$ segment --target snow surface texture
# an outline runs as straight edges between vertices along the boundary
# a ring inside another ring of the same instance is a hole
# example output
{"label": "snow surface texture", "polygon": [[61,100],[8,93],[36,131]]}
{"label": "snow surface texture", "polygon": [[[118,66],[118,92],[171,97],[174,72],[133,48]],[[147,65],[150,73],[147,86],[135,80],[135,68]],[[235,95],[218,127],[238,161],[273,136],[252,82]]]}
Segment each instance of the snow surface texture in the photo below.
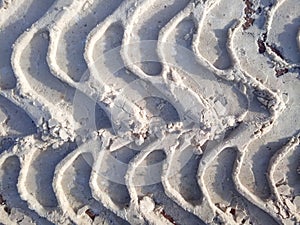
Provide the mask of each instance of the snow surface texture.
{"label": "snow surface texture", "polygon": [[135,225],[150,224],[157,225],[178,224],[182,225],[213,224],[291,225],[300,223],[300,121],[299,117],[300,105],[300,13],[299,0],[70,0],[0,0],[0,224],[36,224],[40,225],[57,224],[130,224]]}

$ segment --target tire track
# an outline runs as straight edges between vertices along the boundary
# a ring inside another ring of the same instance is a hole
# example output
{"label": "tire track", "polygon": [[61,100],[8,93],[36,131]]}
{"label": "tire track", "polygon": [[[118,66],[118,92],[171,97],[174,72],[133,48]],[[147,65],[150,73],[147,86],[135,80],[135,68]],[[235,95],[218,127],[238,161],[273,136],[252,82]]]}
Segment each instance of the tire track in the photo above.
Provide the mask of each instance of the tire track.
{"label": "tire track", "polygon": [[[57,201],[54,192],[52,188],[52,183],[54,172],[55,166],[60,160],[62,158],[72,150],[72,147],[69,147],[67,143],[59,149],[53,149],[52,147],[55,143],[49,141],[47,146],[46,144],[35,141],[33,146],[29,149],[22,152],[21,156],[21,168],[18,180],[18,189],[22,198],[26,201],[31,209],[36,211],[39,215],[45,217],[51,222],[56,223],[55,216],[63,214],[57,208]],[[61,216],[60,221],[65,220],[64,216]],[[53,160],[52,162],[48,162],[49,158]],[[44,196],[45,191],[48,193],[47,196]],[[45,172],[45,165],[48,168]],[[59,154],[55,155],[58,150]]]}
{"label": "tire track", "polygon": [[[78,13],[73,15],[73,21],[70,17],[66,20],[69,22],[64,21],[64,25],[62,29],[64,33],[59,38],[60,48],[58,48],[56,54],[57,62],[60,68],[68,74],[75,82],[79,82],[81,79],[81,77],[87,69],[83,56],[85,44],[85,40],[89,32],[98,24],[111,14],[118,8],[122,1],[120,0],[108,1],[110,2],[102,1],[88,1],[81,3]],[[81,30],[81,32],[77,32],[77,30]]]}
{"label": "tire track", "polygon": [[[1,186],[1,195],[6,201],[4,209],[7,215],[5,215],[7,221],[10,221],[7,223],[15,223],[24,221],[40,224],[53,224],[45,219],[40,217],[35,211],[30,209],[26,203],[22,198],[22,194],[19,191],[17,187],[19,173],[21,169],[20,158],[14,153],[10,151],[5,151],[0,155],[2,168],[1,171],[1,181],[3,182]],[[17,151],[18,146],[14,146],[12,150]]]}
{"label": "tire track", "polygon": [[[2,57],[0,64],[1,72],[0,85],[1,89],[10,89],[15,88],[16,84],[16,80],[10,61],[12,53],[11,47],[16,40],[26,29],[43,15],[47,11],[54,1],[48,1],[44,3],[38,1],[29,0],[25,1],[12,1],[8,8],[1,8],[0,27],[1,25],[0,44],[0,53]],[[18,17],[14,16],[18,13]]]}
{"label": "tire track", "polygon": [[[253,93],[258,97],[257,98],[259,102],[266,106],[270,114],[271,115],[267,118],[266,122],[263,122],[259,132],[261,136],[267,133],[272,129],[274,125],[274,121],[276,121],[282,112],[285,107],[281,96],[260,83],[258,83],[262,86],[262,90],[264,90],[268,93],[267,96],[273,96],[270,98],[274,98],[275,103],[276,104],[270,107],[265,104],[268,103],[263,100],[265,99],[261,99],[262,95],[263,92],[256,92],[255,89]],[[237,190],[247,199],[252,203],[268,213],[269,214],[276,220],[280,223],[279,221],[280,221],[277,217],[277,215],[270,210],[266,208],[264,203],[261,200],[249,193],[239,180],[239,172],[240,168],[236,165],[235,170],[235,178],[234,176],[236,187],[237,185]],[[237,165],[241,165],[240,164],[240,161],[244,161],[242,157],[237,161]],[[238,25],[238,28],[235,28],[234,32],[235,31],[241,30],[241,25]],[[247,149],[248,145],[238,148],[243,150]],[[233,57],[237,60],[235,61],[239,62],[237,56]],[[257,134],[258,134],[256,130],[252,133]],[[245,153],[243,152],[239,155],[244,155]],[[253,141],[258,138],[256,138],[252,139],[252,143]],[[252,81],[253,81],[253,77],[250,76]],[[266,129],[263,128],[268,128]]]}
{"label": "tire track", "polygon": [[[15,97],[14,92],[14,90],[9,92],[3,93],[5,97],[7,97],[12,100],[15,104],[16,103],[27,111],[28,110],[31,115],[32,119],[38,124],[40,123],[40,118],[37,118],[36,116],[38,112],[35,108],[35,112],[30,110],[32,109],[31,105],[32,103],[27,104],[29,103],[25,100],[17,101],[21,99],[17,97]],[[23,215],[19,213],[19,219],[18,218],[16,219],[20,222],[24,220],[25,223],[26,219],[29,222],[34,220],[38,223],[48,224],[47,220],[42,219],[38,219],[41,218],[33,211],[29,210],[30,214],[30,217]],[[21,55],[20,52],[15,53],[17,52],[15,47],[12,53],[12,59]],[[15,192],[17,196],[21,195],[21,198],[27,198],[25,197],[24,197],[21,189],[18,190],[21,192],[15,191]],[[21,67],[16,66],[15,61],[13,61],[12,64],[15,71],[19,69]],[[18,86],[16,91],[18,92],[20,87],[20,80],[18,76]],[[27,206],[23,204],[22,208],[26,211],[28,211]],[[21,161],[21,168],[20,174],[22,170],[23,173],[23,168],[22,159]],[[17,217],[18,213],[14,211],[12,214]],[[18,207],[18,204],[14,203],[12,204]],[[32,9],[34,10],[37,8],[33,7]],[[35,3],[31,5],[35,6]],[[33,103],[34,106],[37,103]],[[30,208],[35,208],[31,206],[30,206]],[[31,20],[29,16],[29,21]],[[34,19],[35,17],[31,18]],[[43,115],[44,113],[40,114]],[[43,7],[40,8],[43,9]],[[21,174],[20,177],[22,177]],[[29,218],[32,217],[32,219]],[[51,224],[50,221],[49,224]]]}
{"label": "tire track", "polygon": [[[81,146],[71,153],[66,156],[56,167],[55,172],[53,183],[53,187],[55,191],[57,199],[62,210],[69,216],[71,220],[77,224],[91,223],[91,219],[95,221],[100,221],[105,217],[110,219],[112,224],[117,223],[122,223],[119,218],[117,218],[100,205],[92,196],[91,190],[88,186],[91,169],[91,165],[93,165],[93,157],[84,147],[90,143],[86,143],[88,144]],[[70,179],[72,173],[75,173],[76,180],[71,181],[71,189],[67,188],[66,190],[67,185],[70,181],[63,179],[69,177]],[[90,218],[88,214],[87,215],[87,210],[91,210],[95,216],[95,218]],[[68,177],[65,173],[69,173]],[[83,176],[86,179],[82,180]]]}
{"label": "tire track", "polygon": [[[248,199],[257,203],[254,204],[257,204],[260,208],[264,207],[265,203],[259,200],[253,195],[249,195],[245,188],[240,188],[244,190],[242,191],[245,195],[246,197],[248,194]],[[283,118],[285,118],[286,114],[288,114],[292,112],[293,111],[288,110],[286,111],[280,113],[282,114],[278,114],[276,121],[278,121],[279,124],[283,122]],[[278,217],[277,218],[278,221],[282,221],[282,220],[281,216],[277,215],[273,212],[274,208],[275,207],[267,206],[268,209],[264,209],[271,215],[272,213],[274,218]],[[272,134],[267,134],[265,139],[266,143],[267,141],[270,136],[274,136],[274,133],[279,132],[277,128],[279,127],[277,123],[277,126],[272,129]],[[276,88],[272,82],[269,83],[271,84],[267,86],[269,86],[272,88]],[[256,166],[256,168],[259,168],[258,164],[256,164],[255,163],[255,161],[253,161],[254,167],[255,168],[255,164]],[[254,144],[258,142],[258,140],[252,143],[251,146],[256,145]],[[239,179],[237,178],[236,177],[237,181],[235,182],[239,183]],[[260,172],[260,174],[263,174],[261,171]],[[288,132],[286,131],[285,131],[286,134]],[[289,132],[291,132],[292,131],[287,131]],[[277,7],[279,6],[277,5],[276,5]],[[253,43],[253,42],[254,41],[250,42]],[[283,134],[282,132],[281,136]],[[258,99],[260,100],[259,97]],[[243,160],[246,161],[248,160]],[[236,43],[238,43],[237,41]],[[249,69],[248,71],[250,71]],[[284,92],[283,90],[282,92]],[[293,130],[292,132],[294,132]],[[271,202],[270,204],[272,204]],[[276,202],[275,204],[277,204]],[[261,185],[261,182],[260,183]],[[273,192],[272,193],[273,195]]]}
{"label": "tire track", "polygon": [[298,134],[291,138],[291,139],[286,146],[285,146],[274,154],[269,163],[268,172],[268,180],[278,208],[279,208],[279,214],[286,222],[287,224],[287,221],[293,221],[295,218],[296,222],[300,221],[299,213],[297,213],[295,208],[291,208],[292,204],[289,204],[288,199],[280,195],[277,187],[278,185],[279,184],[275,182],[275,172],[278,165],[287,155],[289,152],[295,150],[299,145],[299,134]]}
{"label": "tire track", "polygon": [[[22,3],[16,0],[11,2],[4,2],[0,11],[0,26],[7,39],[0,35],[0,55],[6,59],[1,63],[0,124],[1,151],[0,186],[0,223],[7,224],[248,224],[286,224],[299,222],[296,180],[296,161],[291,155],[298,156],[298,85],[294,76],[297,71],[297,16],[298,10],[294,7],[290,16],[284,19],[284,11],[290,8],[294,0],[280,0],[269,6],[267,1],[253,2],[249,0],[235,3],[235,10],[230,9],[223,0],[213,1],[176,1],[163,2],[146,0],[82,1],[60,1],[41,3],[28,0]],[[269,196],[263,197],[262,185],[268,187]],[[280,28],[287,30],[278,36]],[[288,137],[292,137],[287,144],[283,144]],[[286,43],[287,37],[294,41]]]}
{"label": "tire track", "polygon": [[[18,39],[17,44],[16,44],[14,49],[12,59],[13,57],[13,67],[18,74],[19,71],[19,75],[22,74],[22,67],[19,67],[19,65],[15,63],[18,62],[22,56],[23,50],[24,47],[23,42],[30,43],[30,40],[36,32],[35,27],[32,27],[34,28],[27,31],[27,32],[23,34],[21,38]],[[43,216],[46,214],[41,207],[38,207],[39,203],[34,205],[36,202],[35,198],[28,198],[27,192],[21,189],[22,187],[23,186],[19,186],[21,197],[29,202],[30,207],[37,211],[37,212]],[[26,173],[29,165],[27,162],[23,165],[22,163],[19,184],[23,184],[26,177]],[[24,86],[25,83],[26,85],[26,77],[25,80],[23,76],[19,77],[18,76],[19,81],[19,85],[22,80],[23,85],[19,87],[25,89],[29,87]],[[44,18],[39,20],[35,25],[37,26],[39,25],[43,26],[42,24],[45,17]],[[44,98],[39,98],[41,103],[42,102],[48,102],[43,99]],[[35,118],[35,121],[41,123],[40,118]],[[29,34],[31,30],[32,34]],[[17,48],[19,44],[20,48]],[[35,78],[39,78],[41,77],[37,77]],[[43,70],[42,73],[44,72]],[[26,51],[26,47],[25,48]]]}
{"label": "tire track", "polygon": [[[254,205],[250,203],[242,196],[235,190],[234,177],[234,165],[238,154],[238,150],[234,148],[225,148],[217,157],[215,162],[208,168],[207,174],[215,174],[215,176],[209,189],[212,197],[214,192],[217,194],[213,200],[215,205],[225,214],[228,219],[226,221],[232,220],[231,224],[241,224],[245,223],[262,224],[268,223],[269,224],[277,224],[272,217],[268,215]],[[208,181],[210,177],[207,175]]]}
{"label": "tire track", "polygon": [[[109,35],[109,31],[117,32],[117,39],[120,35],[122,37],[113,42],[112,45],[101,46],[100,55],[101,57],[101,51],[104,53],[110,50],[119,45],[123,35],[122,28],[118,23],[120,12],[129,9],[131,3],[127,4],[120,6],[116,12],[105,20],[102,24],[93,30],[89,36],[89,40],[87,43],[86,59],[92,62],[96,62],[95,57],[98,57],[94,53],[94,45],[98,46],[97,45],[98,40],[102,40],[102,34],[105,38],[105,36]],[[128,218],[127,214],[131,213],[135,214],[135,212],[131,210],[131,203],[128,207],[124,207],[115,202],[108,192],[103,191],[98,187],[99,185],[98,180],[99,176],[94,172],[92,172],[91,182],[92,188],[94,195],[105,207],[109,209],[117,215],[124,219],[128,221],[135,221],[134,223],[141,223],[138,214],[136,219],[133,217]],[[126,72],[123,68],[123,64],[121,61],[120,66],[113,65],[115,66],[112,68],[119,68],[121,71],[112,71],[109,66],[109,64],[103,67],[108,69],[108,72],[104,71],[102,81],[104,81],[105,89],[108,89],[102,98],[110,105],[110,96],[104,96],[110,93],[110,87],[106,84],[113,78],[112,82],[117,83],[116,81],[120,82],[120,78],[116,77],[121,75],[123,79],[132,79],[131,76],[127,76]],[[102,160],[105,154],[106,149],[102,149],[100,153],[96,162],[94,171],[98,171],[102,164]],[[103,180],[101,183],[101,186],[106,183],[110,186],[110,189],[114,189],[114,187],[118,187],[124,189],[119,184],[113,183],[108,180],[107,181]],[[116,52],[112,52],[112,56],[106,54],[108,61],[113,58],[115,60],[122,60],[119,56],[118,49]],[[97,68],[91,66],[91,73],[93,76],[97,75]],[[117,105],[115,109],[116,116],[120,114],[120,110]],[[120,198],[128,198],[123,193],[127,193],[125,189],[124,190],[120,196]],[[119,148],[111,146],[111,150],[116,150]],[[126,99],[122,100],[127,105],[129,101]],[[129,107],[133,107],[136,108],[136,106],[129,103]],[[100,57],[97,61],[99,63],[100,58],[100,66],[102,62]],[[111,90],[112,94],[117,88]],[[115,119],[111,121],[117,122]],[[118,140],[113,142],[118,143]],[[113,125],[114,129],[117,127]],[[109,113],[113,116],[112,112]]]}
{"label": "tire track", "polygon": [[[167,157],[170,156],[170,149],[174,143],[170,141],[174,139],[173,134],[171,134],[165,138],[163,142],[159,141],[155,141],[149,147],[139,154],[130,162],[126,177],[126,183],[131,194],[132,204],[134,204],[135,210],[140,210],[143,217],[151,224],[174,224],[186,224],[190,223],[197,224],[203,224],[203,222],[191,214],[183,211],[187,208],[178,207],[173,201],[176,200],[172,198],[172,194],[177,193],[171,191],[171,194],[165,194],[167,182],[165,177],[168,173],[163,172],[166,168],[165,166],[171,162]],[[162,173],[162,178],[156,176]],[[153,184],[147,186],[146,183]],[[164,150],[159,150],[158,148],[162,148]],[[160,169],[163,171],[159,173]],[[162,187],[160,181],[161,181],[163,185]]]}
{"label": "tire track", "polygon": [[[256,90],[257,86],[261,88],[262,90],[266,89],[272,96],[274,96],[277,101],[280,107],[282,100],[280,100],[279,96],[274,93],[267,88],[256,81],[248,74],[246,73],[245,75],[245,71],[241,71],[244,74],[238,75],[240,77],[236,80],[242,81],[250,90],[254,88]],[[235,141],[231,140],[229,141],[234,145],[228,145],[231,146],[236,146],[240,145],[242,147],[238,147],[238,149],[244,149],[244,145],[248,146],[247,145],[253,141],[253,134],[257,132],[255,126],[248,124],[248,125],[244,124],[243,126],[239,126],[240,133],[241,132],[240,128],[244,126],[246,126],[242,129],[244,133],[243,137],[248,137],[246,140],[245,144],[238,143],[240,144],[235,143]],[[230,29],[229,35],[228,50],[233,60],[234,66],[233,68],[238,66],[239,64],[239,59],[231,49],[232,45],[231,41],[232,41],[234,36],[232,35],[235,35],[239,27],[240,29],[242,25],[240,22],[240,24],[236,26],[232,29]],[[278,116],[278,111],[279,113],[282,109],[277,110],[273,111],[271,108],[271,118],[273,118],[268,120],[271,122],[264,123],[266,122],[264,122],[262,127],[269,127],[270,130],[270,128],[268,124],[272,124],[274,119],[275,120]],[[237,179],[238,178],[235,178],[235,182],[237,186],[238,191],[241,192],[242,196],[243,196],[249,199],[249,197],[251,202],[255,202],[250,196],[243,191],[242,192],[239,190],[243,189]],[[206,155],[202,158],[203,162],[206,159],[211,160],[207,162],[209,162],[215,157],[211,155],[218,155],[217,151],[218,152],[221,151],[226,145],[219,148],[216,149],[220,149],[215,151],[214,152],[214,153]],[[205,63],[209,63],[208,61],[204,59],[198,51],[197,48],[193,48],[197,51],[196,52],[200,59],[202,59]],[[200,174],[204,172],[206,167],[204,163],[202,162],[204,164],[200,165],[200,169],[199,170]],[[198,43],[199,39],[199,38],[195,40],[195,43]],[[250,119],[251,122],[251,117],[247,118],[248,116],[243,120],[248,119],[246,120]],[[240,67],[235,69],[240,72]],[[244,92],[249,96],[248,91]],[[243,130],[247,127],[247,131]],[[209,67],[212,67],[211,63]],[[230,72],[231,68],[230,70],[226,72]],[[234,80],[237,78],[233,78]],[[221,74],[220,71],[219,74]]]}
{"label": "tire track", "polygon": [[[131,38],[131,40],[128,40],[128,43],[136,42],[146,40],[157,40],[159,33],[160,29],[166,25],[172,17],[173,17],[183,9],[188,3],[186,0],[182,1],[171,0],[173,1],[164,1],[166,2],[158,1],[144,2],[145,6],[140,6],[135,12],[136,15],[140,15],[144,13],[146,8],[153,8],[158,9],[152,13],[154,14],[149,13],[145,16],[140,17],[139,21],[133,28],[131,32],[133,37],[139,37],[137,38]],[[159,75],[162,71],[162,66],[157,62],[159,61],[156,52],[148,48],[147,56],[143,56],[143,51],[136,55],[140,55],[140,62],[141,62],[139,66],[144,73],[152,76]],[[153,61],[148,61],[149,54]],[[137,58],[133,59],[136,60]]]}
{"label": "tire track", "polygon": [[[61,12],[52,8],[59,7],[61,3],[58,0],[51,8],[46,15],[39,19],[36,23],[32,25],[30,29],[23,33],[18,39],[14,45],[14,50],[12,56],[12,64],[14,71],[17,76],[19,92],[23,94],[25,100],[25,96],[34,105],[38,105],[41,109],[40,118],[34,118],[38,126],[42,126],[44,121],[54,117],[61,125],[66,127],[64,132],[74,138],[74,134],[70,134],[72,127],[71,129],[65,126],[72,126],[74,121],[69,112],[70,112],[68,105],[64,99],[62,102],[65,101],[65,104],[57,105],[48,101],[50,100],[40,95],[37,91],[32,88],[29,82],[25,72],[23,68],[19,63],[26,48],[30,43],[34,37],[38,32],[43,31],[48,24],[48,20],[51,18],[55,18]],[[65,108],[66,113],[62,114],[61,113],[58,117],[57,113],[61,107]]]}
{"label": "tire track", "polygon": [[[140,78],[142,78],[150,80],[151,83],[157,84],[161,83],[165,83],[164,79],[158,78],[154,78],[157,80],[161,79],[160,80],[162,81],[154,81],[154,79],[152,78],[148,78],[147,75],[143,74],[142,71],[137,68],[134,68],[132,65],[130,70],[135,71],[135,73],[139,75]],[[171,104],[173,104],[179,113],[182,112],[184,113],[184,108],[182,105],[178,105],[178,103],[177,102],[173,100],[174,101],[170,100]],[[128,53],[126,53],[126,49],[125,48],[123,52],[123,57],[125,61]],[[204,104],[202,102],[197,99],[196,101],[200,103],[200,104]],[[165,88],[163,87],[161,88],[157,88],[160,90],[165,90]],[[185,104],[185,102],[184,100],[179,103],[184,104]],[[165,96],[169,96],[169,94],[165,94]],[[127,41],[125,42],[125,44],[129,42]],[[181,118],[184,118],[184,116],[181,116]],[[172,90],[172,86],[170,86],[171,88]],[[126,63],[129,64],[130,66],[130,63]],[[171,94],[174,95],[174,93]],[[196,119],[195,119],[196,121],[198,120]],[[190,107],[185,107],[188,108]],[[129,30],[128,32],[130,32]],[[164,75],[163,76],[164,78]],[[197,119],[197,116],[196,117]],[[199,119],[199,116],[198,117]]]}
{"label": "tire track", "polygon": [[113,206],[112,208],[114,208]]}

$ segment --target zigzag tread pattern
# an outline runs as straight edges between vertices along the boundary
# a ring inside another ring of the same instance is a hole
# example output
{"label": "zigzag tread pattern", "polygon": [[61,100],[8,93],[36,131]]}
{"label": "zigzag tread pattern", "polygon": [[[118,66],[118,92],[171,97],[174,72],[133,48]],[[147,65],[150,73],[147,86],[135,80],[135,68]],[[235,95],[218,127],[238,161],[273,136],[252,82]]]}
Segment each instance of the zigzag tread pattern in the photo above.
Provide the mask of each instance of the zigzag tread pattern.
{"label": "zigzag tread pattern", "polygon": [[300,223],[300,132],[299,108],[300,84],[300,8],[296,6],[299,0],[235,0],[230,4],[225,0],[55,0],[49,1],[27,0],[0,0],[0,224],[77,225],[93,224],[132,225],[148,224],[159,225],[173,224],[188,225],[266,225],[295,225]]}

